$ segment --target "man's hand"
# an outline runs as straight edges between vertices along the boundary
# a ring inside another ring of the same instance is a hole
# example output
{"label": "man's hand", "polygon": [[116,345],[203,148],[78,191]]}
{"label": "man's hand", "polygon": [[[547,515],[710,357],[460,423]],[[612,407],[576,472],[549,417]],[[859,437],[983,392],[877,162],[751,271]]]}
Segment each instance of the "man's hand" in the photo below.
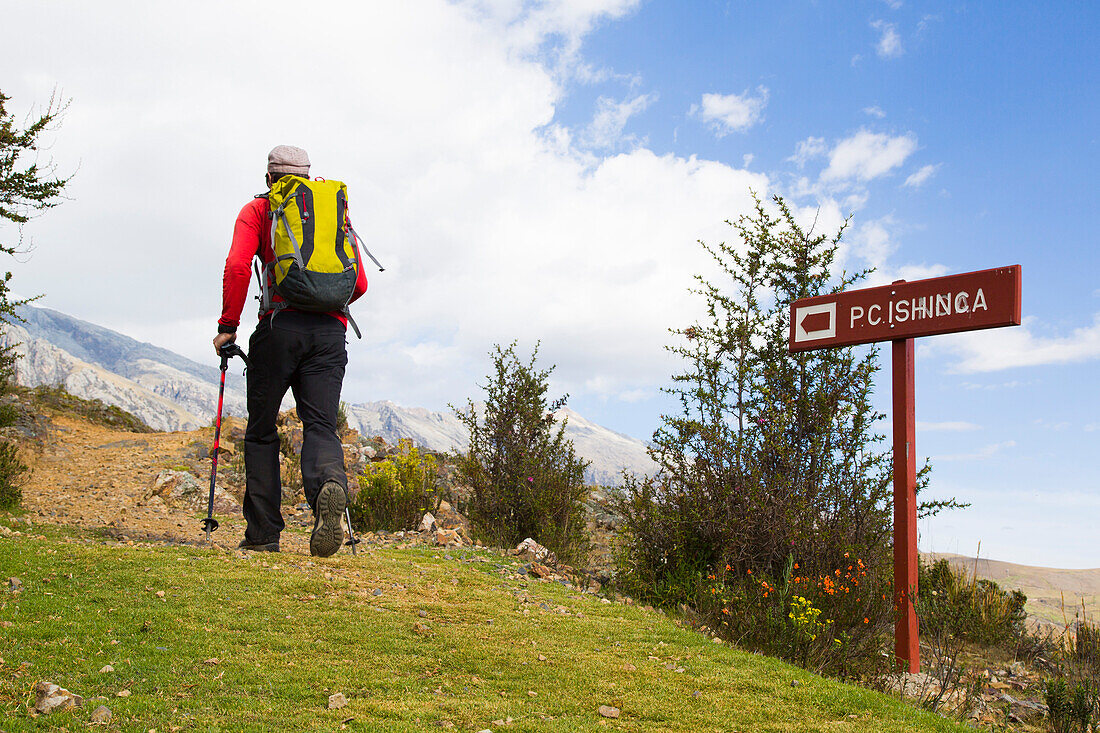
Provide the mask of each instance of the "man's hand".
{"label": "man's hand", "polygon": [[216,354],[221,355],[221,348],[228,344],[234,343],[236,339],[236,333],[220,333],[213,339],[213,343]]}

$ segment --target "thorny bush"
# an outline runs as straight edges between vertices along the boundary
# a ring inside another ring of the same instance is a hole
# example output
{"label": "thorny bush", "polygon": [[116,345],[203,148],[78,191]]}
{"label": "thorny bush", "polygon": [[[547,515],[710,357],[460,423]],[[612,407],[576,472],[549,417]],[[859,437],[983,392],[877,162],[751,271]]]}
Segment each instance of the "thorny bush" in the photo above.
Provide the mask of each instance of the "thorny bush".
{"label": "thorny bush", "polygon": [[549,376],[553,369],[536,369],[538,346],[527,362],[519,360],[513,343],[505,349],[496,344],[491,355],[495,369],[483,386],[486,396],[483,412],[471,400],[464,411],[451,407],[470,433],[468,449],[457,457],[457,479],[470,489],[469,514],[475,534],[493,545],[513,546],[529,536],[555,552],[560,559],[573,563],[584,560],[588,547],[583,501],[587,493],[583,474],[589,463],[576,456],[572,442],[564,437],[566,420],[555,416],[566,404],[567,395],[550,402],[547,398]]}
{"label": "thorny bush", "polygon": [[[878,358],[875,348],[838,348],[789,354],[788,346],[789,309],[795,299],[838,292],[858,282],[867,272],[835,274],[834,262],[845,227],[830,237],[803,231],[787,204],[776,196],[773,208],[756,199],[755,213],[732,222],[737,242],[701,245],[713,256],[716,276],[698,276],[694,291],[703,301],[707,318],[674,332],[680,339],[669,349],[686,363],[669,391],[680,404],[655,433],[651,453],[661,470],[651,479],[628,478],[623,505],[625,538],[619,558],[619,580],[630,592],[659,604],[689,603],[708,615],[712,629],[739,643],[821,671],[846,676],[874,675],[887,662],[883,653],[893,621],[891,594],[891,462],[871,399]],[[803,621],[806,601],[820,612],[814,621]],[[926,513],[953,502],[924,505]],[[927,483],[927,465],[917,483]]]}
{"label": "thorny bush", "polygon": [[407,438],[399,441],[399,453],[384,460],[369,464],[365,474],[359,477],[358,491],[350,498],[349,506],[353,525],[360,531],[395,531],[415,528],[425,512],[436,508],[440,494],[437,459],[429,454],[424,454]]}

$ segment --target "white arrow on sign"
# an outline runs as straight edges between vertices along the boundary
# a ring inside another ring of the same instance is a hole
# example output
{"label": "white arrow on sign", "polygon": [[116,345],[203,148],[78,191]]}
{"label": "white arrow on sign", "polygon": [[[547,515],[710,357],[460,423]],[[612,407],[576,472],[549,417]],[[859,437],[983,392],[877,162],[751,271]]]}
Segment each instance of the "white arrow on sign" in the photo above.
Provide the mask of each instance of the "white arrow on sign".
{"label": "white arrow on sign", "polygon": [[795,326],[794,341],[796,343],[836,337],[836,310],[837,302],[833,302],[795,308],[794,321]]}

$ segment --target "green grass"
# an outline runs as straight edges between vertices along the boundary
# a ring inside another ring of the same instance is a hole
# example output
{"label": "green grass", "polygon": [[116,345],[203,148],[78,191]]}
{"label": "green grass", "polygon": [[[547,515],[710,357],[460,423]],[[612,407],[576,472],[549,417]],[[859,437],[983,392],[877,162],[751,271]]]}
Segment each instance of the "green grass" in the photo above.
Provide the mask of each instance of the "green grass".
{"label": "green grass", "polygon": [[[324,560],[289,554],[240,556],[206,548],[119,544],[50,527],[11,525],[26,534],[0,539],[0,622],[11,621],[0,633],[0,731],[84,729],[92,709],[104,703],[115,713],[110,731],[341,730],[417,731],[453,722],[454,730],[537,731],[954,731],[965,729],[872,691],[824,679],[772,659],[717,644],[659,614],[579,594],[563,585],[522,579],[510,559],[490,552],[377,549]],[[37,680],[51,681],[87,698],[84,709],[32,718],[25,712]],[[327,710],[328,695],[342,691],[351,702],[341,710]],[[622,718],[607,721],[596,713],[601,704],[621,708]],[[7,588],[10,576],[20,577],[25,589],[16,596]],[[510,716],[510,726],[492,724]]]}

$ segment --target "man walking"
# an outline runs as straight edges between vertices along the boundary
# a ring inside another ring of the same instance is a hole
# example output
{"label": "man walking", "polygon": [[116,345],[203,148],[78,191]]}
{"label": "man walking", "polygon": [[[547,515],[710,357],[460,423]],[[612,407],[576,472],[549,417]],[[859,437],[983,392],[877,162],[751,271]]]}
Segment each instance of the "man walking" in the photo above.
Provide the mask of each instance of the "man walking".
{"label": "man walking", "polygon": [[[250,367],[246,370],[248,421],[244,444],[246,488],[243,510],[247,525],[240,549],[278,552],[280,534],[285,525],[281,513],[282,496],[276,419],[282,398],[290,387],[303,425],[301,471],[305,494],[316,518],[310,541],[311,554],[326,557],[335,554],[344,541],[343,520],[347,499],[347,483],[341,442],[337,434],[337,416],[347,357],[345,342],[347,311],[313,312],[289,307],[277,293],[264,299],[258,324],[249,341]],[[223,277],[223,307],[214,344],[216,351],[235,340],[250,281],[252,259],[257,256],[265,266],[275,260],[272,239],[273,227],[268,195],[264,193],[245,205],[237,218]],[[310,163],[306,150],[281,144],[269,152],[266,180],[269,189],[287,175],[308,178]],[[355,238],[346,234],[358,270],[352,302],[368,287]],[[274,271],[264,267],[261,274],[270,289]]]}

